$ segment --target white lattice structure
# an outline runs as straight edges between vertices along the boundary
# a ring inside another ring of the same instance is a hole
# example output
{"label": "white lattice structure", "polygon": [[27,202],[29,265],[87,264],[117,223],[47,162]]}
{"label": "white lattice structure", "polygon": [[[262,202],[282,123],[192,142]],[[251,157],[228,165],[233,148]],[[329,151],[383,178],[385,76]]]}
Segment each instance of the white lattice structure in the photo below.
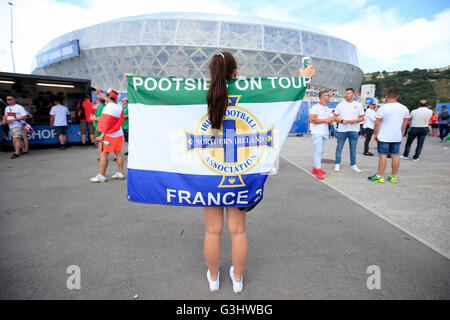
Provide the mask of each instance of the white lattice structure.
{"label": "white lattice structure", "polygon": [[195,13],[161,13],[122,18],[71,32],[55,39],[42,48],[39,54],[62,44],[78,38],[81,51],[80,56],[38,69],[34,68],[32,73],[37,74],[91,79],[93,84],[102,88],[114,87],[122,91],[126,90],[123,74],[129,72],[141,75],[192,77],[209,77],[208,65],[210,57],[219,50],[226,50],[231,52],[237,60],[240,76],[296,76],[303,56],[311,56],[318,75],[313,78],[312,85],[329,89],[336,89],[342,93],[346,87],[354,87],[358,92],[364,74],[359,66],[358,56],[356,47],[348,42],[331,36],[321,31],[294,24],[255,18]]}

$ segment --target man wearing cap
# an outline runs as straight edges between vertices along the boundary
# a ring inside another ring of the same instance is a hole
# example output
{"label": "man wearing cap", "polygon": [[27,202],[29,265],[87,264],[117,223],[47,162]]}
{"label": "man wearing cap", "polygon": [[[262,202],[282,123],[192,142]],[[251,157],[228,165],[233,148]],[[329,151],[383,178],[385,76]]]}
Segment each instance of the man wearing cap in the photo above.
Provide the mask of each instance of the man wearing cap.
{"label": "man wearing cap", "polygon": [[124,158],[122,154],[123,142],[123,133],[122,126],[124,123],[124,117],[122,107],[117,102],[120,93],[113,89],[108,89],[106,96],[100,89],[96,88],[95,92],[104,99],[107,103],[102,112],[96,129],[102,134],[95,140],[99,142],[100,160],[100,167],[98,175],[90,179],[91,183],[106,182],[106,178],[105,175],[108,164],[108,157],[110,152],[114,153],[118,167],[118,171],[110,178],[115,179],[124,179],[125,177],[123,173],[124,162]]}
{"label": "man wearing cap", "polygon": [[373,153],[369,152],[369,145],[373,134],[375,121],[376,121],[376,117],[377,107],[373,98],[369,98],[367,99],[368,107],[365,113],[363,126],[365,138],[364,149],[364,153],[362,153],[366,156],[373,156]]}

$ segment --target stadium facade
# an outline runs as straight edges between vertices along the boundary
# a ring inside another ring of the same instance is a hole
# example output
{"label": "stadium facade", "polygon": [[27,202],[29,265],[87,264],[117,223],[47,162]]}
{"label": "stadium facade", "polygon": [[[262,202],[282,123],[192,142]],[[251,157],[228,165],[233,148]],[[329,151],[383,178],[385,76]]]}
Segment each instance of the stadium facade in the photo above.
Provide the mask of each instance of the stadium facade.
{"label": "stadium facade", "polygon": [[[289,23],[249,17],[193,13],[160,13],[118,19],[71,32],[55,39],[42,48],[36,57],[32,73],[36,74],[91,79],[94,85],[105,89],[111,87],[126,91],[124,73],[131,72],[135,74],[149,76],[209,77],[208,65],[211,56],[220,50],[230,51],[238,61],[239,74],[243,76],[297,76],[302,57],[310,56],[318,72],[312,81],[312,86],[317,89],[332,89],[342,93],[346,87],[353,87],[358,92],[364,75],[360,67],[356,46],[322,31]],[[79,45],[79,56],[38,67],[38,59],[43,53],[76,40]]]}

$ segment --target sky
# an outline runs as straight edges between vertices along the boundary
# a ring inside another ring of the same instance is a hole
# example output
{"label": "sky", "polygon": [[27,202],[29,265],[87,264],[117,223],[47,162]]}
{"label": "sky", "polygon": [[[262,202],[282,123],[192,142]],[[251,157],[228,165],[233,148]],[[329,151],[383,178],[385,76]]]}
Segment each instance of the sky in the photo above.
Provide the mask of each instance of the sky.
{"label": "sky", "polygon": [[200,12],[259,17],[295,23],[316,28],[355,44],[359,51],[360,63],[363,72],[411,70],[415,68],[425,69],[438,68],[450,65],[450,0],[399,0],[395,1],[379,0],[250,0],[166,0],[162,1],[130,0],[8,0],[0,0],[0,71],[13,72],[10,46],[11,34],[10,2],[13,2],[13,49],[16,72],[23,73],[30,73],[34,56],[46,43],[59,36],[74,30],[121,17],[162,12]]}

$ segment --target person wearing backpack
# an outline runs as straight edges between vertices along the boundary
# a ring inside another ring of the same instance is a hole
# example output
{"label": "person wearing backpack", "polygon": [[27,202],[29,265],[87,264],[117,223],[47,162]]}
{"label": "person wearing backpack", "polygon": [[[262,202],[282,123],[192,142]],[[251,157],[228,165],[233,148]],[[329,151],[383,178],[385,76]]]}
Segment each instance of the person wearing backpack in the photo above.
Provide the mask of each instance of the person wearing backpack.
{"label": "person wearing backpack", "polygon": [[450,116],[446,106],[442,106],[441,111],[439,114],[438,121],[439,130],[440,134],[440,140],[443,141],[445,141],[444,140],[448,134],[448,128],[449,120]]}

